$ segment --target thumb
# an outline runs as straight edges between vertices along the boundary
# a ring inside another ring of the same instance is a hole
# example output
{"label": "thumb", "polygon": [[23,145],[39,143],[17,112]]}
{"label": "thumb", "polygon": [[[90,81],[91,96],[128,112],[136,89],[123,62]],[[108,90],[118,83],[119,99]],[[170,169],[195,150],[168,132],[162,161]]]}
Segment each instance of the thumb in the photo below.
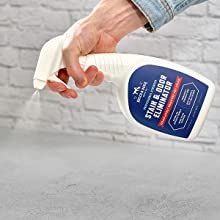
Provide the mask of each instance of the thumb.
{"label": "thumb", "polygon": [[64,64],[65,62],[67,72],[69,76],[73,78],[77,87],[82,88],[86,87],[88,85],[88,81],[86,75],[86,74],[83,70],[79,62],[79,55],[77,55],[76,51],[77,50],[73,48],[71,49],[65,49],[63,50],[63,54]]}

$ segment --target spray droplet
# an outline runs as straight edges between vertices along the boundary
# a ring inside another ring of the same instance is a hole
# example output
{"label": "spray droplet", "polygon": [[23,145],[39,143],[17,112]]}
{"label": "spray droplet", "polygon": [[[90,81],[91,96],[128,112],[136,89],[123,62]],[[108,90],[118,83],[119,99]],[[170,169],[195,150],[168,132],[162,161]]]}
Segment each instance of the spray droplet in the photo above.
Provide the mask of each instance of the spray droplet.
{"label": "spray droplet", "polygon": [[29,100],[25,103],[23,110],[22,108],[22,113],[21,117],[18,118],[16,123],[14,127],[15,131],[17,129],[27,128],[28,126],[27,127],[28,120],[35,121],[36,121],[40,118],[41,110],[40,98],[40,94],[39,90],[36,90]]}
{"label": "spray droplet", "polygon": [[40,92],[41,91],[37,90],[33,93],[32,97],[37,96],[41,95],[40,94]]}

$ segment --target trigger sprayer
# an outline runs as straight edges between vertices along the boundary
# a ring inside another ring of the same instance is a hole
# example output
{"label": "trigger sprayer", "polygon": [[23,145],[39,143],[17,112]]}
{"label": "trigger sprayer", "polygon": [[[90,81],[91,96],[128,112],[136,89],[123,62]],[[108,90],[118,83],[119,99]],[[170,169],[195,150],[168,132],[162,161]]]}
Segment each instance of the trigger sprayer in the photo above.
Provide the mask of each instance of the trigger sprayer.
{"label": "trigger sprayer", "polygon": [[[104,73],[106,80],[115,84],[116,88],[118,102],[121,110],[127,119],[136,126],[144,129],[148,132],[173,137],[176,139],[191,140],[197,136],[203,124],[206,117],[215,93],[215,86],[210,80],[192,70],[171,62],[165,60],[147,56],[128,54],[93,54],[79,58],[82,69],[86,70],[89,66],[94,65]],[[41,51],[33,81],[34,88],[41,91],[46,85],[47,80],[64,83],[57,77],[57,73],[60,69],[65,68],[62,57],[63,40],[63,36],[58,36],[45,44]]]}

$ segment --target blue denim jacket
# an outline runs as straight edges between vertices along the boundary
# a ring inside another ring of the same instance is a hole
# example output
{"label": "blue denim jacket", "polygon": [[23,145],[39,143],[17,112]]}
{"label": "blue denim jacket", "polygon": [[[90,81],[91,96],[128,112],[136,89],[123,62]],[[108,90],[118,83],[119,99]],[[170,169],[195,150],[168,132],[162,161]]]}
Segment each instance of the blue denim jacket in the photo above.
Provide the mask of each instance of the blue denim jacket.
{"label": "blue denim jacket", "polygon": [[205,0],[132,0],[132,1],[142,12],[147,18],[149,22],[150,23],[145,26],[149,31],[155,31],[168,22],[173,19],[174,16],[180,13],[186,9],[190,6],[204,2]]}

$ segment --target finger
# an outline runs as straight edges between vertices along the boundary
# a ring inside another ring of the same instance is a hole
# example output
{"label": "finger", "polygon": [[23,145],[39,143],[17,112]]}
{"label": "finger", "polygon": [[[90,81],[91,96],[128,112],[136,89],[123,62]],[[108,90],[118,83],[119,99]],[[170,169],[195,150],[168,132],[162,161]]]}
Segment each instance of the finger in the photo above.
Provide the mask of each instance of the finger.
{"label": "finger", "polygon": [[66,65],[66,68],[69,76],[71,76],[74,80],[76,84],[77,87],[82,88],[86,87],[88,84],[88,83],[85,72],[84,72],[79,63],[79,59],[80,53],[79,49],[74,47],[75,48],[64,48],[63,51],[63,58]]}
{"label": "finger", "polygon": [[66,86],[61,83],[53,82],[48,81],[47,84],[50,89],[54,92],[57,92],[63,96],[63,97],[68,98],[77,98],[78,96],[75,90],[66,88]]}
{"label": "finger", "polygon": [[78,97],[78,95],[76,91],[71,89],[67,89],[64,91],[60,92],[60,95],[64,97],[69,99],[72,98],[74,99]]}
{"label": "finger", "polygon": [[90,83],[90,85],[95,86],[99,86],[104,80],[104,74],[100,71],[99,71],[96,76],[94,80]]}
{"label": "finger", "polygon": [[47,85],[51,91],[52,90],[54,92],[61,92],[66,90],[67,89],[66,86],[61,83],[53,82],[49,81],[48,80]]}
{"label": "finger", "polygon": [[96,77],[96,76],[98,73],[98,68],[95,66],[90,66],[86,71],[86,75],[88,83],[89,84],[91,84]]}
{"label": "finger", "polygon": [[[48,81],[47,84],[49,88],[50,89],[54,92],[61,92],[67,89],[67,88],[64,84],[56,82]],[[61,80],[66,84],[68,83],[69,77],[67,73],[66,69],[63,69],[59,70],[58,74],[58,78]]]}
{"label": "finger", "polygon": [[58,78],[61,80],[66,84],[68,84],[69,78],[69,76],[67,72],[66,68],[59,70],[58,74]]}

